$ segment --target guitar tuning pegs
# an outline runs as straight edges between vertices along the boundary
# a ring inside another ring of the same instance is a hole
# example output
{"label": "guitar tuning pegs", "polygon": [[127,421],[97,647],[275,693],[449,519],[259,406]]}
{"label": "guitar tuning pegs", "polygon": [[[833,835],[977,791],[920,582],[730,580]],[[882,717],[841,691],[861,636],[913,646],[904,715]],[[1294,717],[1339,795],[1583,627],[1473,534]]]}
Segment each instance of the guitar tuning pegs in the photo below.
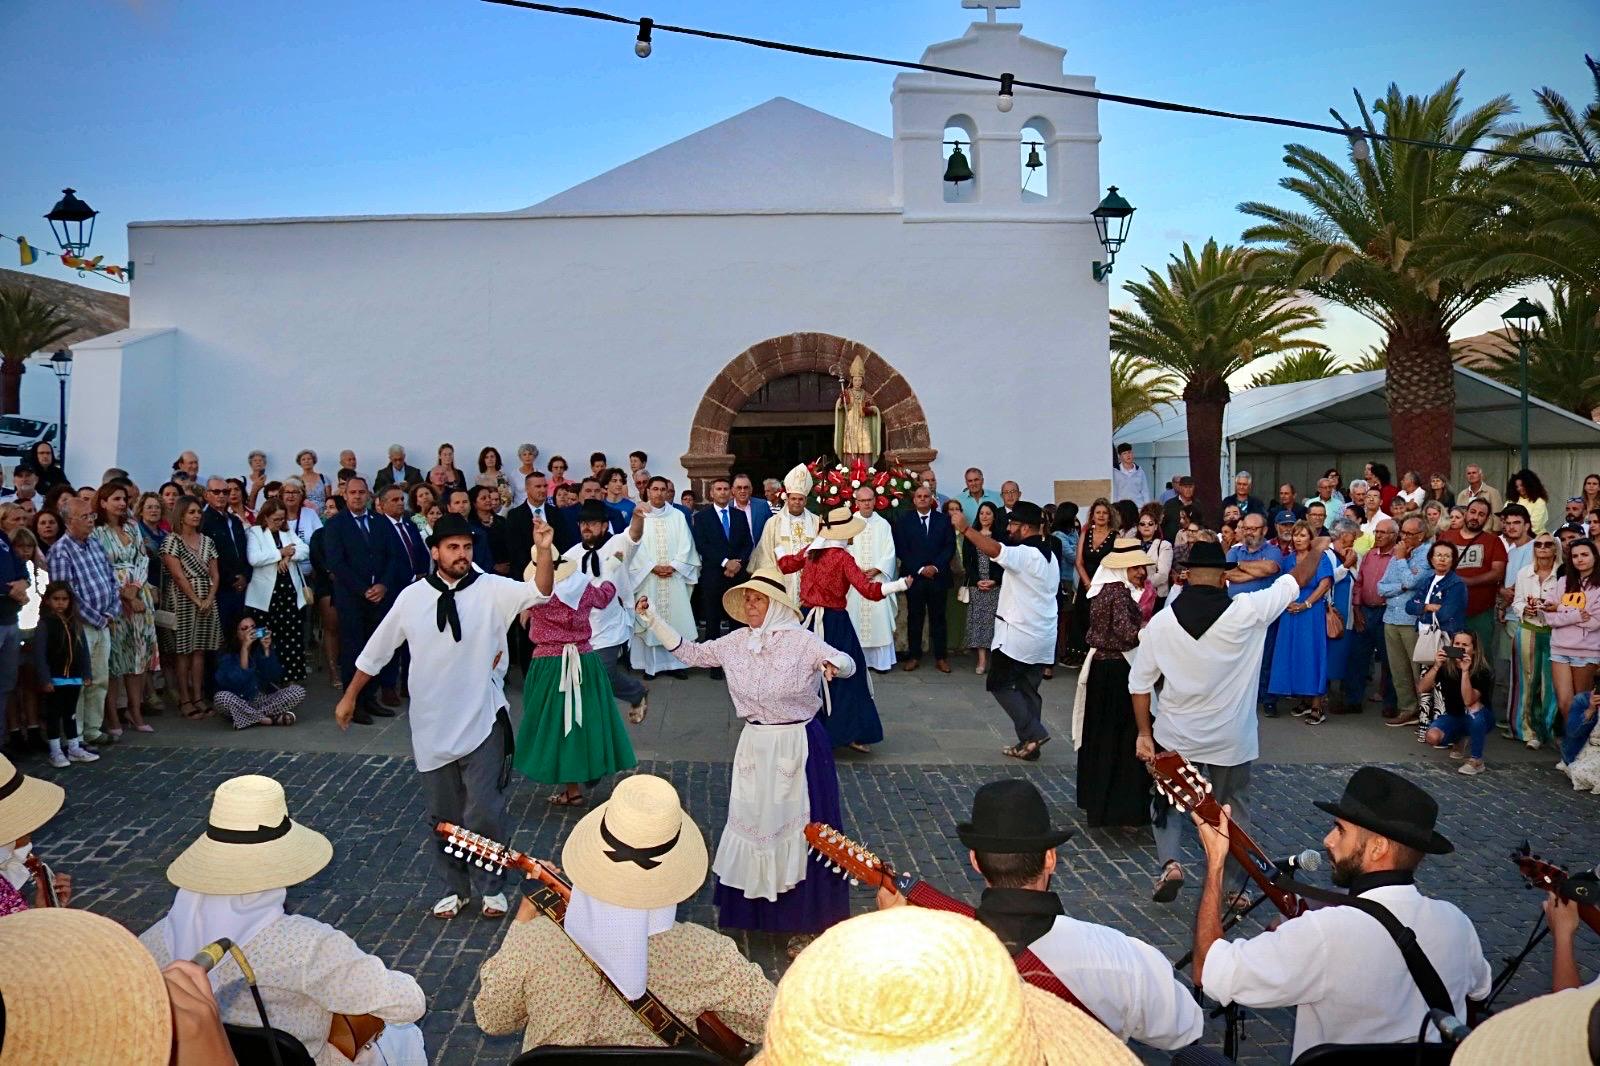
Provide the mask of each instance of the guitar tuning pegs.
{"label": "guitar tuning pegs", "polygon": [[853,887],[859,885],[859,880],[852,876],[849,880],[849,884]]}

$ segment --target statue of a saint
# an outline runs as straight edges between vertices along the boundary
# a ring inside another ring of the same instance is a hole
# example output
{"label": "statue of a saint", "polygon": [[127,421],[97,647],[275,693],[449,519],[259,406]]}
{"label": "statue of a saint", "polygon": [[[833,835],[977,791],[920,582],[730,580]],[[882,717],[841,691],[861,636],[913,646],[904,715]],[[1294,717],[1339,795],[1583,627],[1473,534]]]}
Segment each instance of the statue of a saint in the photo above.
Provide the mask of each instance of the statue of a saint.
{"label": "statue of a saint", "polygon": [[864,363],[858,355],[849,366],[849,385],[841,387],[840,395],[835,406],[835,424],[834,447],[841,461],[849,463],[858,458],[872,464],[878,455],[881,436],[881,416],[863,387]]}

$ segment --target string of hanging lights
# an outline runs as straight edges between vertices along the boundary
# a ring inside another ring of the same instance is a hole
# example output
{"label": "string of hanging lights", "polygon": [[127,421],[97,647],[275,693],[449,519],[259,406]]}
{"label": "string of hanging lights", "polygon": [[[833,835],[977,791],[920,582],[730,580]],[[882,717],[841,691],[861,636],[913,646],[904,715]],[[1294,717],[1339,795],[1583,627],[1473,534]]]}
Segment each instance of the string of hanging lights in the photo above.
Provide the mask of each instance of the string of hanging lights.
{"label": "string of hanging lights", "polygon": [[833,50],[692,27],[662,24],[648,18],[632,19],[601,10],[543,3],[532,0],[482,0],[495,5],[637,27],[634,51],[641,59],[651,55],[653,31],[671,33],[820,58],[865,63],[940,74],[971,80],[998,83],[997,109],[1008,113],[1014,101],[1014,89],[1020,87],[1151,109],[1325,133],[1348,139],[1357,161],[1370,159],[1370,142],[1382,142],[1523,161],[1552,166],[1600,170],[1600,163],[1530,152],[1392,136],[1372,128],[1353,128],[1334,113],[1338,126],[1276,116],[1238,112],[1136,96],[1018,80],[1010,72],[997,75],[864,54]]}

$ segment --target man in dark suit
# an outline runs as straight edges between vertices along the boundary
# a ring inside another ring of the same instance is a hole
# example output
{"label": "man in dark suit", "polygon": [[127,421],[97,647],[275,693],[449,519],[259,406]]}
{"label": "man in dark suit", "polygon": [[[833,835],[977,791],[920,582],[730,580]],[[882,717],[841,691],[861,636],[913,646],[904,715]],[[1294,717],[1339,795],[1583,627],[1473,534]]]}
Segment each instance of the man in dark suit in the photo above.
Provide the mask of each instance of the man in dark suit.
{"label": "man in dark suit", "polygon": [[507,511],[506,520],[505,545],[512,579],[521,580],[523,571],[531,559],[533,544],[533,526],[535,518],[552,526],[558,554],[577,543],[580,538],[575,523],[570,521],[571,516],[553,504],[548,495],[548,482],[545,473],[536,471],[525,477],[525,502]]}
{"label": "man in dark suit", "polygon": [[909,672],[918,668],[922,650],[924,619],[930,627],[929,640],[939,672],[950,673],[947,657],[946,597],[950,582],[950,566],[955,548],[954,532],[949,517],[936,508],[932,491],[924,484],[915,489],[912,511],[901,518],[894,532],[901,575],[915,575],[917,579],[905,592],[908,611],[907,657],[902,669]]}
{"label": "man in dark suit", "polygon": [[419,469],[406,463],[406,455],[404,447],[394,443],[388,450],[389,463],[377,473],[371,490],[380,500],[385,490],[391,486],[400,486],[407,489],[422,482],[422,475]]}
{"label": "man in dark suit", "polygon": [[[578,528],[578,513],[582,502],[591,499],[604,501],[604,492],[597,477],[586,477],[578,484],[576,501],[557,510],[551,521],[555,535],[555,547],[558,554],[563,553],[581,540]],[[613,532],[626,528],[627,522],[614,509],[610,512]]]}
{"label": "man in dark suit", "polygon": [[759,543],[764,526],[773,513],[770,505],[765,499],[755,495],[753,483],[747,474],[739,474],[734,477],[732,484],[732,495],[735,506],[744,513],[750,526],[753,543]]}
{"label": "man in dark suit", "polygon": [[393,530],[399,542],[397,549],[393,554],[388,579],[383,582],[392,600],[404,588],[415,581],[425,577],[431,572],[431,555],[419,528],[404,515],[406,492],[400,485],[394,484],[378,493],[378,513]]}
{"label": "man in dark suit", "polygon": [[253,570],[248,560],[247,532],[242,520],[228,510],[228,483],[220,477],[210,477],[206,485],[206,506],[202,515],[201,532],[212,539],[217,550],[219,585],[216,599],[220,622],[225,633],[231,633],[243,612],[245,591]]}
{"label": "man in dark suit", "polygon": [[[722,601],[724,591],[741,580],[754,546],[749,525],[743,512],[732,505],[730,481],[719,477],[710,486],[711,505],[695,513],[691,522],[693,537],[701,559],[700,581],[698,587],[702,620],[705,626],[704,640],[714,640],[722,635],[724,622],[730,630],[743,624],[725,614]],[[711,670],[712,679],[722,678],[721,668]]]}
{"label": "man in dark suit", "polygon": [[[358,476],[347,481],[345,489],[346,510],[330,519],[323,530],[328,568],[334,579],[334,602],[339,622],[340,668],[343,685],[348,686],[355,673],[356,658],[400,591],[385,584],[395,580],[396,571],[407,567],[395,558],[402,548],[386,517],[367,514],[370,495],[366,481]],[[398,660],[392,658],[378,677],[383,692],[376,701],[367,701],[356,709],[354,721],[371,725],[373,715],[391,718],[400,704],[397,689]]]}

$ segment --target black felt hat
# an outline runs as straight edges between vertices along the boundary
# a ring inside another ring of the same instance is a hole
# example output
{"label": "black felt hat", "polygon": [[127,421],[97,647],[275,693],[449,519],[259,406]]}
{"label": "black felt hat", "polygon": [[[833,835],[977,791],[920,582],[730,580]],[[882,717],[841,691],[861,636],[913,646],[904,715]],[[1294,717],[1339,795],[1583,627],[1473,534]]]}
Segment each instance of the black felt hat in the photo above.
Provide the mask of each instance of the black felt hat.
{"label": "black felt hat", "polygon": [[1394,772],[1377,767],[1364,766],[1354,772],[1338,802],[1313,801],[1318,808],[1350,823],[1429,854],[1446,854],[1453,851],[1453,844],[1435,830],[1438,811],[1437,802],[1421,787]]}
{"label": "black felt hat", "polygon": [[1032,783],[1019,779],[1007,779],[987,783],[979,788],[974,797],[971,820],[957,824],[958,838],[971,850],[990,853],[1030,853],[1047,851],[1066,841],[1072,834],[1073,830],[1053,826],[1043,797]]}
{"label": "black felt hat", "polygon": [[609,523],[611,518],[610,510],[605,503],[597,499],[588,499],[580,503],[576,521],[580,523],[592,521]]}
{"label": "black felt hat", "polygon": [[1036,504],[1026,501],[1020,501],[1005,514],[1004,518],[1009,522],[1016,522],[1038,528],[1043,526],[1043,513],[1041,508]]}
{"label": "black felt hat", "polygon": [[427,542],[429,547],[435,547],[444,540],[453,537],[471,537],[473,534],[470,526],[465,518],[455,513],[448,513],[440,517],[439,521],[434,524],[432,532]]}
{"label": "black felt hat", "polygon": [[1227,569],[1229,565],[1221,548],[1218,544],[1208,541],[1199,541],[1190,544],[1187,557],[1183,565],[1189,569]]}

